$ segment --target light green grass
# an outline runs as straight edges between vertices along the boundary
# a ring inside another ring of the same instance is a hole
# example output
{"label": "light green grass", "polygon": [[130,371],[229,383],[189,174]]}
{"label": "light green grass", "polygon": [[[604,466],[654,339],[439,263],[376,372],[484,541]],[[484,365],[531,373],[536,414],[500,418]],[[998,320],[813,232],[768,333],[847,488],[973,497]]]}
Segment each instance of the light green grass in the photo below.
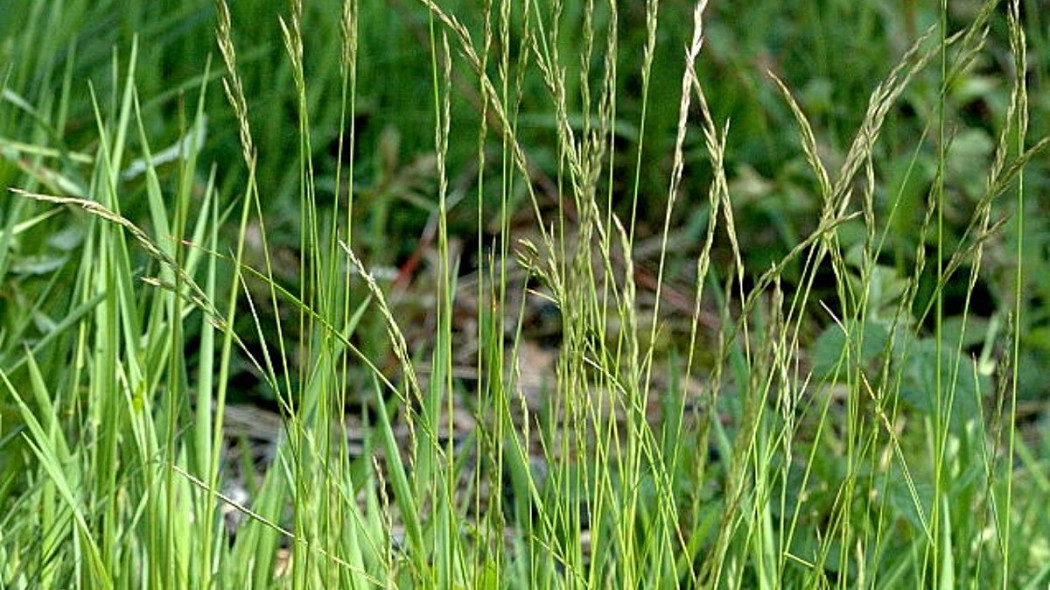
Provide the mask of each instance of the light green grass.
{"label": "light green grass", "polygon": [[[1050,576],[1046,441],[1025,440],[1019,415],[1026,343],[1040,350],[1027,290],[1045,270],[1031,251],[1029,168],[1041,183],[1044,137],[1031,138],[1027,71],[1046,71],[1044,40],[1026,38],[1019,3],[984,3],[959,23],[946,6],[918,13],[938,18],[877,65],[881,76],[841,118],[789,81],[805,69],[761,72],[735,55],[729,61],[740,77],[762,85],[791,125],[776,131],[794,151],[783,178],[748,179],[726,96],[704,66],[714,35],[727,34],[706,7],[580,3],[485,2],[480,10],[426,0],[408,9],[428,52],[422,68],[388,73],[421,107],[406,118],[425,121],[427,161],[400,164],[389,134],[374,144],[395,152],[366,158],[357,128],[376,74],[372,30],[384,17],[352,0],[310,6],[294,1],[270,19],[275,47],[243,46],[266,29],[220,0],[214,7],[173,11],[142,39],[206,19],[218,42],[213,61],[199,46],[214,40],[159,35],[200,59],[169,94],[161,59],[130,33],[85,81],[73,75],[80,44],[54,45],[101,3],[33,3],[21,31],[8,30],[0,135],[6,184],[0,260],[6,310],[0,341],[0,586],[15,588],[989,588],[1043,587]],[[1000,80],[1001,118],[973,125],[997,132],[980,173],[957,166],[967,121],[953,99],[991,52],[988,29],[1003,31],[1012,77]],[[245,372],[280,412],[283,428],[265,468],[235,454],[225,435],[226,411]],[[409,293],[377,270],[396,261],[402,237],[381,231],[424,217],[431,246]],[[541,373],[524,319],[540,300],[553,304],[560,326],[553,368]],[[771,199],[801,194],[809,220],[798,223],[790,204],[769,205],[781,247],[758,253],[765,228],[746,199],[757,182]],[[972,311],[979,282],[1001,286],[996,313],[985,319]],[[838,35],[816,47],[825,75],[839,65]],[[834,1],[829,15],[805,12],[792,23],[817,33],[825,16],[852,10]],[[686,47],[665,48],[661,32],[689,28]],[[93,122],[89,133],[70,130],[70,109]],[[462,238],[477,243],[477,261],[458,255]],[[465,411],[472,427],[452,437],[450,424]],[[947,312],[947,298],[962,285],[961,313]],[[628,21],[645,34],[624,49]],[[412,309],[413,297],[425,311],[424,338]],[[456,235],[463,218],[473,219],[476,235]],[[234,479],[245,480],[247,502],[230,491]],[[674,108],[659,100],[674,79]],[[231,510],[242,515],[235,532],[225,524]],[[125,22],[144,26],[155,8]],[[743,133],[764,124],[744,118]]]}

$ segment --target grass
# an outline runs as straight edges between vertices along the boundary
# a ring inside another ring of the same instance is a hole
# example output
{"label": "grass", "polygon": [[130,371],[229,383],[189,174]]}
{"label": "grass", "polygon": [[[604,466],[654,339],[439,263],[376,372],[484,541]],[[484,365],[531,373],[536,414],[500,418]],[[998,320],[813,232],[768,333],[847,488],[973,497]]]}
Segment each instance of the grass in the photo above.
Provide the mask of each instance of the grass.
{"label": "grass", "polygon": [[[742,23],[730,8],[669,3],[392,3],[393,11],[344,2],[292,3],[273,13],[235,3],[149,3],[113,18],[116,2],[17,2],[1,37],[0,178],[6,187],[0,237],[0,588],[228,587],[627,588],[1042,587],[1050,577],[1045,396],[1047,263],[1045,74],[1049,57],[1035,2],[827,4],[826,10],[763,3]],[[273,413],[281,427],[262,435]]]}

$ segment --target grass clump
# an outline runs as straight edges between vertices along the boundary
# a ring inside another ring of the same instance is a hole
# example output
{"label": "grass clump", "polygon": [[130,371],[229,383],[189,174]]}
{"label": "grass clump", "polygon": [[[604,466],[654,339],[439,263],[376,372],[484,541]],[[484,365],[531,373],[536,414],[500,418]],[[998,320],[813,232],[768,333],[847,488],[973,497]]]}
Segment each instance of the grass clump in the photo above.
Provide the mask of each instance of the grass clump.
{"label": "grass clump", "polygon": [[[5,29],[8,62],[0,108],[0,176],[7,187],[0,247],[5,306],[0,341],[0,581],[4,587],[418,587],[523,588],[1038,587],[1048,579],[1046,440],[1037,433],[1046,400],[1026,363],[1041,367],[1045,206],[1034,197],[1045,184],[1043,102],[1029,99],[1048,60],[1036,10],[1020,1],[927,7],[909,1],[888,12],[830,1],[828,13],[858,25],[855,42],[885,47],[855,54],[879,82],[847,75],[848,39],[815,11],[756,6],[754,23],[788,22],[784,42],[820,63],[767,53],[769,40],[708,4],[485,2],[479,7],[425,0],[389,13],[354,2],[292,2],[275,14],[219,2],[139,8],[106,29],[108,2],[18,4],[25,26]],[[381,47],[378,31],[417,48]]]}

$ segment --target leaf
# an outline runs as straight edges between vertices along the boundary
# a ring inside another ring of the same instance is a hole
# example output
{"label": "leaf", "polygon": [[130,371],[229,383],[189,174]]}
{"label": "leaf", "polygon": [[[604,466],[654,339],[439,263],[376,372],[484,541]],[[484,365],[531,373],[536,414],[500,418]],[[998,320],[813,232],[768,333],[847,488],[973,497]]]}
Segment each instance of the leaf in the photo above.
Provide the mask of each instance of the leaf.
{"label": "leaf", "polygon": [[12,265],[11,271],[18,274],[35,275],[41,275],[49,273],[62,267],[70,258],[61,256],[36,255],[32,256],[19,257]]}
{"label": "leaf", "polygon": [[814,377],[837,379],[840,369],[846,368],[845,359],[853,357],[846,355],[847,341],[851,344],[851,349],[855,351],[859,348],[859,359],[853,359],[854,363],[865,364],[878,357],[885,347],[889,338],[889,331],[882,324],[869,321],[863,324],[863,341],[860,343],[860,331],[851,327],[857,324],[851,321],[846,324],[849,335],[849,340],[840,325],[829,326],[818,338],[813,347],[814,368],[813,366]]}
{"label": "leaf", "polygon": [[937,380],[937,348],[935,340],[927,338],[917,342],[908,357],[904,359],[900,396],[909,405],[919,411],[936,418],[939,400],[942,415],[948,415],[952,430],[960,434],[968,421],[979,419],[978,403],[981,393],[992,389],[988,377],[975,378],[974,361],[954,349],[943,346],[940,352],[940,384]]}

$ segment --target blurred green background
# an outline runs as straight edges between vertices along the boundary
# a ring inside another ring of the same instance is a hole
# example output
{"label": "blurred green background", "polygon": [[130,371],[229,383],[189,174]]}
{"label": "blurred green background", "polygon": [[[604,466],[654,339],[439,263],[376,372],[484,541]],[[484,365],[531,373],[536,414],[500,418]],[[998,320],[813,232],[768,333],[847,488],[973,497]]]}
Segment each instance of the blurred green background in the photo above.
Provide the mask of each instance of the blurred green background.
{"label": "blurred green background", "polygon": [[[794,117],[767,72],[782,77],[812,122],[823,161],[833,171],[842,162],[867,107],[868,96],[920,33],[938,22],[936,2],[823,0],[811,2],[749,1],[711,4],[705,19],[707,40],[700,58],[700,76],[717,122],[729,123],[727,162],[738,230],[748,269],[757,274],[779,259],[816,226],[819,208],[815,181],[801,153]],[[0,25],[0,74],[5,94],[0,102],[0,185],[67,193],[87,186],[91,168],[83,156],[97,152],[96,109],[115,113],[116,92],[136,36],[139,56],[135,76],[153,152],[180,141],[192,121],[201,82],[207,76],[207,134],[198,175],[202,186],[213,167],[223,203],[237,200],[245,175],[236,121],[219,84],[222,68],[214,38],[215,10],[210,0],[136,2],[8,0]],[[361,5],[354,154],[343,154],[344,164],[353,162],[355,248],[375,267],[401,267],[417,252],[435,201],[434,125],[428,15],[421,3],[391,0]],[[616,150],[611,192],[617,214],[629,220],[637,150],[643,148],[637,221],[639,267],[656,269],[644,245],[662,228],[675,138],[684,49],[691,31],[692,2],[663,1],[644,137],[640,138],[645,2],[633,0],[619,3]],[[278,18],[289,11],[282,3],[238,1],[231,4],[233,31],[259,157],[258,180],[280,277],[294,283],[299,239],[296,97]],[[916,238],[936,168],[937,66],[932,66],[911,84],[889,117],[875,155],[875,196],[880,216],[900,196],[881,254],[888,289],[912,268],[918,247],[932,260],[937,250]],[[945,220],[947,252],[958,243],[982,191],[1008,101],[1011,64],[1001,6],[982,54],[948,89],[945,118],[949,136]],[[27,342],[38,341],[68,308],[60,284],[72,274],[77,231],[67,218],[54,218],[36,231],[4,244],[0,360],[11,364]],[[1043,158],[1026,171],[1024,265],[1028,270],[1021,318],[1023,394],[1034,400],[1047,396],[1040,376],[1050,369],[1050,236],[1047,161]],[[303,23],[311,134],[319,202],[333,199],[340,111],[339,1],[306,1]],[[477,267],[479,97],[475,76],[460,58],[454,64],[453,132],[447,156],[453,203],[449,229],[464,240],[463,274]],[[690,132],[686,144],[685,181],[674,216],[670,282],[688,292],[706,218],[709,168],[700,133]],[[517,125],[547,212],[556,212],[558,165],[552,104],[534,67],[525,71]],[[1022,1],[1029,48],[1030,137],[1047,135],[1050,94],[1046,90],[1049,22],[1042,1]],[[984,322],[1009,306],[1014,235],[1009,231],[990,241],[973,302],[973,322]],[[488,132],[482,241],[498,233],[501,164],[498,133]],[[125,215],[147,223],[142,178],[127,178],[121,187]],[[566,3],[561,25],[566,50],[576,51],[584,4]],[[8,197],[0,201],[0,224],[8,228],[36,214],[35,205]],[[947,315],[960,313],[968,274],[964,268],[948,288]],[[949,27],[969,22],[979,5],[975,0],[950,1]],[[511,203],[515,226],[535,223],[520,183]],[[580,61],[564,58],[570,98],[578,95]],[[860,220],[840,233],[846,252],[865,238]],[[590,67],[595,86],[601,74],[605,39],[598,39]],[[463,19],[479,13],[472,2],[442,2]],[[992,214],[998,219],[1016,215],[1014,199],[1003,199]],[[37,159],[22,144],[57,150],[61,157]],[[610,9],[600,4],[593,15],[600,31]],[[511,52],[522,63],[521,39],[510,38]],[[141,156],[132,137],[126,165]],[[933,285],[927,284],[916,306],[926,306]],[[730,261],[724,244],[716,248],[715,260]],[[816,285],[817,302],[833,282]],[[797,279],[797,269],[787,269],[785,280]],[[478,37],[483,23],[467,22]]]}

